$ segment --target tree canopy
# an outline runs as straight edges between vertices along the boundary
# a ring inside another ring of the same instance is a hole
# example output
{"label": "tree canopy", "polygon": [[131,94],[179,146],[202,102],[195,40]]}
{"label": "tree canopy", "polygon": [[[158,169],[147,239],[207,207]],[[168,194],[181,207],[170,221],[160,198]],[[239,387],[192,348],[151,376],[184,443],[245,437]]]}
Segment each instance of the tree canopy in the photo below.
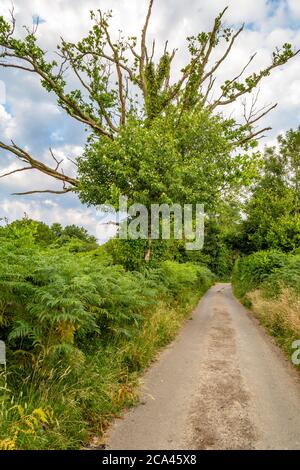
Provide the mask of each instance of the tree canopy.
{"label": "tree canopy", "polygon": [[[224,81],[220,88],[215,86],[220,66],[228,58],[244,27],[232,28],[224,24],[225,8],[215,19],[211,30],[187,38],[189,60],[181,70],[175,70],[174,59],[179,52],[165,43],[162,54],[157,54],[156,40],[149,44],[148,31],[154,0],[149,0],[145,22],[139,37],[114,36],[111,31],[112,12],[91,12],[92,28],[84,38],[77,42],[60,41],[54,60],[39,46],[36,33],[38,25],[25,29],[24,38],[16,35],[16,20],[12,10],[10,21],[0,16],[0,67],[17,69],[21,72],[37,75],[46,91],[56,95],[58,105],[70,116],[84,125],[89,132],[84,155],[78,159],[79,170],[78,177],[68,176],[63,169],[63,164],[50,149],[55,166],[50,167],[16,143],[0,142],[0,148],[14,155],[25,165],[11,172],[35,169],[63,183],[62,191],[33,190],[28,193],[43,192],[65,193],[72,191],[78,192],[83,201],[93,204],[115,202],[116,194],[124,193],[141,201],[166,202],[175,198],[180,202],[190,198],[213,200],[218,192],[242,179],[246,182],[251,174],[251,162],[244,152],[270,128],[258,128],[259,121],[277,105],[271,105],[258,110],[253,105],[242,123],[221,116],[224,107],[251,93],[265,77],[300,52],[287,43],[274,51],[268,66],[248,76],[246,72],[255,57],[254,53],[243,65],[239,74]],[[79,87],[70,89],[70,72],[76,79]],[[218,57],[214,63],[215,52]]]}
{"label": "tree canopy", "polygon": [[260,177],[254,186],[252,195],[245,209],[247,218],[242,224],[242,238],[239,242],[243,251],[249,252],[271,248],[286,251],[290,251],[298,247],[300,243],[300,225],[299,182],[300,128],[296,130],[289,130],[286,135],[278,137],[278,147],[266,147],[264,154],[264,166]]}

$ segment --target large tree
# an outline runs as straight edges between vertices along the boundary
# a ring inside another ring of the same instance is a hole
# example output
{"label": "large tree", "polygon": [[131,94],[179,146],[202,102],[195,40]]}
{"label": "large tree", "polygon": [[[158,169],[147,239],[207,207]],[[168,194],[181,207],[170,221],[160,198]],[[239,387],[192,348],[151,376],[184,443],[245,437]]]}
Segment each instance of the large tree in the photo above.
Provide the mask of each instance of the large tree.
{"label": "large tree", "polygon": [[[256,128],[258,121],[270,111],[275,105],[259,110],[252,108],[241,125],[232,120],[213,119],[213,125],[219,125],[217,144],[199,153],[199,141],[182,143],[171,149],[167,138],[177,136],[175,130],[179,128],[181,141],[184,130],[194,121],[196,133],[203,115],[206,120],[214,113],[253,91],[272,70],[284,64],[298,53],[288,44],[274,51],[269,66],[245,77],[246,70],[253,60],[255,53],[248,59],[237,75],[224,81],[217,96],[214,87],[219,68],[227,58],[243,30],[244,24],[238,30],[222,25],[227,7],[215,18],[212,30],[188,38],[189,61],[179,73],[180,79],[174,79],[179,74],[171,67],[178,50],[169,50],[167,42],[160,56],[156,54],[156,40],[149,45],[147,34],[154,0],[150,0],[145,20],[140,37],[114,37],[110,28],[111,12],[104,13],[100,10],[91,14],[93,25],[86,37],[76,43],[68,42],[62,39],[58,47],[55,60],[49,59],[47,54],[38,44],[36,35],[37,25],[30,29],[25,27],[25,36],[21,38],[15,34],[16,20],[12,11],[10,20],[0,16],[1,67],[17,69],[21,72],[37,75],[46,91],[56,94],[58,105],[70,116],[84,125],[90,131],[85,158],[88,162],[86,171],[82,166],[83,177],[87,172],[90,186],[90,195],[84,183],[84,200],[94,203],[111,202],[110,190],[122,191],[133,184],[136,197],[144,174],[151,165],[151,158],[144,161],[144,148],[136,148],[153,138],[152,130],[162,125],[166,134],[162,141],[158,138],[153,153],[156,160],[161,159],[163,172],[172,158],[179,160],[175,170],[183,163],[187,146],[188,147],[187,164],[182,182],[173,177],[175,184],[182,184],[196,171],[197,177],[209,170],[209,164],[202,166],[205,159],[217,152],[217,167],[222,157],[219,147],[220,139],[224,137],[230,146],[222,154],[251,143],[253,139],[261,137],[265,129]],[[55,166],[50,167],[15,142],[8,143],[0,142],[0,148],[14,155],[25,164],[16,171],[35,169],[63,183],[62,193],[81,190],[81,177],[76,178],[66,175],[60,162],[51,151]],[[128,146],[128,130],[133,126],[133,138],[131,144],[137,157],[134,163],[131,154],[127,160]],[[117,153],[117,163],[126,169],[119,178],[114,157],[104,155],[104,148]],[[158,181],[156,187],[157,199],[162,199],[166,187]],[[70,71],[78,81],[78,88],[70,90]],[[90,161],[96,155],[100,155],[92,177]],[[220,50],[219,57],[213,62],[215,49]],[[100,191],[95,199],[94,180]],[[143,135],[141,129],[147,129],[148,135]],[[141,181],[136,177],[141,171],[142,175]],[[190,132],[191,139],[195,138],[195,132]],[[169,186],[172,179],[168,175],[167,180]],[[47,192],[47,189],[29,192]],[[197,153],[202,156],[197,163]],[[237,173],[240,168],[238,159]],[[179,124],[182,117],[183,125]],[[188,160],[192,154],[192,161]]]}
{"label": "large tree", "polygon": [[266,147],[264,154],[264,164],[261,176],[254,186],[252,195],[245,209],[247,217],[242,225],[241,250],[248,252],[271,248],[286,251],[290,251],[300,246],[300,135],[300,129],[288,131],[285,136],[278,136],[278,147]]}

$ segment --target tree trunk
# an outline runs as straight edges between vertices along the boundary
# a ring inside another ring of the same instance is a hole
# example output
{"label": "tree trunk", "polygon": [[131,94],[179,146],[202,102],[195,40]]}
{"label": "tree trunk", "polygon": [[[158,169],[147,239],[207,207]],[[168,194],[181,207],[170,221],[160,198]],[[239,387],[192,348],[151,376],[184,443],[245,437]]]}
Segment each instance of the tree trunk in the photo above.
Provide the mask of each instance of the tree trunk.
{"label": "tree trunk", "polygon": [[152,241],[151,236],[149,236],[148,239],[148,243],[147,250],[145,252],[144,256],[144,260],[147,264],[149,262],[151,258],[151,256],[152,252],[151,254]]}

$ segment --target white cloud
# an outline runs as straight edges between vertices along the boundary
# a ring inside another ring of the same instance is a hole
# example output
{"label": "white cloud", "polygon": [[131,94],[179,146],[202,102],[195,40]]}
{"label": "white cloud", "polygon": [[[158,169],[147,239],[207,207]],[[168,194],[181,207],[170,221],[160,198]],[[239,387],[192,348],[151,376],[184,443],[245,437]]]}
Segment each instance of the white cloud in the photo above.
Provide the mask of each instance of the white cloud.
{"label": "white cloud", "polygon": [[64,141],[64,138],[59,132],[55,131],[56,132],[52,132],[50,136],[50,139],[55,142],[60,142]]}
{"label": "white cloud", "polygon": [[12,117],[12,115],[7,112],[4,106],[0,104],[0,134],[6,139],[12,139],[15,132],[17,128],[17,124],[16,120]]}
{"label": "white cloud", "polygon": [[42,200],[42,204],[47,205],[45,206],[58,207],[58,204],[55,202],[51,200],[47,199],[43,201]]}
{"label": "white cloud", "polygon": [[[54,202],[50,200],[44,201],[44,205],[37,201],[5,199],[0,203],[0,219],[5,217],[10,221],[23,218],[25,214],[29,217],[39,221],[44,221],[50,225],[54,222],[60,223],[64,226],[73,224],[88,228],[89,232],[96,235],[98,224],[97,214],[95,210],[82,207],[78,209],[72,208],[67,208],[63,210]],[[106,238],[106,233],[103,229],[104,237],[102,238]],[[99,237],[101,239],[101,232],[98,231]]]}
{"label": "white cloud", "polygon": [[[1,180],[1,189],[9,192],[10,193],[19,192],[17,193],[35,190],[61,190],[62,188],[61,183],[46,175],[35,170],[26,170],[28,171],[17,172]],[[61,147],[53,147],[52,150],[57,161],[62,162],[61,167],[65,173],[76,178],[76,167],[71,160],[82,154],[83,149],[79,146],[65,145]],[[16,159],[9,153],[6,154],[1,152],[0,167],[0,174],[6,174],[16,170],[28,166]],[[42,160],[51,167],[55,167],[58,164],[53,159],[48,149],[45,149],[42,155]]]}
{"label": "white cloud", "polygon": [[[300,47],[300,30],[296,28],[294,22],[300,18],[300,0],[282,0],[276,3],[265,0],[191,0],[187,3],[179,0],[155,0],[153,16],[149,31],[149,40],[156,36],[162,45],[167,38],[171,47],[180,47],[176,64],[181,68],[188,58],[184,51],[187,36],[210,28],[216,14],[228,5],[229,9],[226,15],[227,23],[239,24],[245,21],[247,28],[240,37],[237,46],[223,66],[218,82],[234,76],[245,64],[252,52],[259,52],[248,72],[260,69],[270,62],[273,48],[287,41]],[[82,125],[75,123],[56,106],[55,98],[40,87],[39,80],[28,74],[0,69],[0,80],[5,80],[7,101],[6,106],[0,105],[0,139],[8,141],[12,138],[21,146],[26,147],[36,156],[43,159],[49,164],[53,164],[48,149],[51,145],[58,159],[64,159],[65,172],[76,174],[76,168],[67,158],[73,159],[83,151],[85,135]],[[70,40],[78,40],[90,27],[89,10],[100,8],[114,10],[113,24],[114,30],[122,29],[128,35],[136,34],[143,23],[148,1],[144,0],[79,0],[54,0],[50,2],[39,0],[14,0],[18,23],[18,32],[22,34],[22,25],[32,23],[32,15],[38,15],[46,21],[38,29],[39,41],[46,51],[54,51],[61,35]],[[300,119],[300,56],[281,69],[276,71],[261,83],[260,104],[279,102],[278,108],[261,123],[274,128],[265,141],[273,144],[276,134],[292,126],[298,126]],[[12,218],[21,217],[25,211],[31,217],[41,218],[50,222],[59,221],[85,225],[93,231],[97,218],[90,210],[80,206],[76,198],[68,197],[63,199],[37,196],[29,200],[4,198],[5,203],[1,209]],[[14,191],[36,189],[57,188],[58,184],[47,177],[34,172],[16,174],[9,179],[1,180],[1,193],[7,195]],[[0,157],[1,173],[17,168],[17,163],[1,152]],[[11,0],[1,0],[0,14],[6,14],[11,6]],[[236,106],[230,109],[238,117],[242,108]]]}
{"label": "white cloud", "polygon": [[288,6],[290,10],[292,15],[297,18],[300,18],[300,4],[299,0],[287,0]]}

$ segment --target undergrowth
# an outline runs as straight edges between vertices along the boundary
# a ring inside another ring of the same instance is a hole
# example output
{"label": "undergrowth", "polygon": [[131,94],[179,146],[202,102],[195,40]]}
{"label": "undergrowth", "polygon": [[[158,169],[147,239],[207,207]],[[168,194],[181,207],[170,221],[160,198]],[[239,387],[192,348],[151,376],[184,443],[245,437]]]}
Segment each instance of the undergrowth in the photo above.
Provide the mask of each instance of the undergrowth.
{"label": "undergrowth", "polygon": [[235,294],[247,307],[251,308],[255,315],[286,353],[290,356],[294,353],[292,346],[293,342],[300,339],[300,256],[297,252],[288,254],[277,251],[261,251],[240,259],[236,263],[233,275],[233,282]]}
{"label": "undergrowth", "polygon": [[153,360],[158,350],[170,342],[203,293],[212,285],[214,278],[208,269],[191,263],[181,264],[171,261],[162,262],[155,268],[149,268],[141,272],[128,272],[122,266],[114,265],[103,248],[74,252],[69,245],[42,247],[37,245],[32,232],[27,226],[0,232],[0,333],[7,346],[7,372],[2,372],[0,378],[0,449],[77,449],[83,447],[95,436],[101,439],[109,422],[125,408],[134,405],[137,400],[136,391],[140,374]]}

